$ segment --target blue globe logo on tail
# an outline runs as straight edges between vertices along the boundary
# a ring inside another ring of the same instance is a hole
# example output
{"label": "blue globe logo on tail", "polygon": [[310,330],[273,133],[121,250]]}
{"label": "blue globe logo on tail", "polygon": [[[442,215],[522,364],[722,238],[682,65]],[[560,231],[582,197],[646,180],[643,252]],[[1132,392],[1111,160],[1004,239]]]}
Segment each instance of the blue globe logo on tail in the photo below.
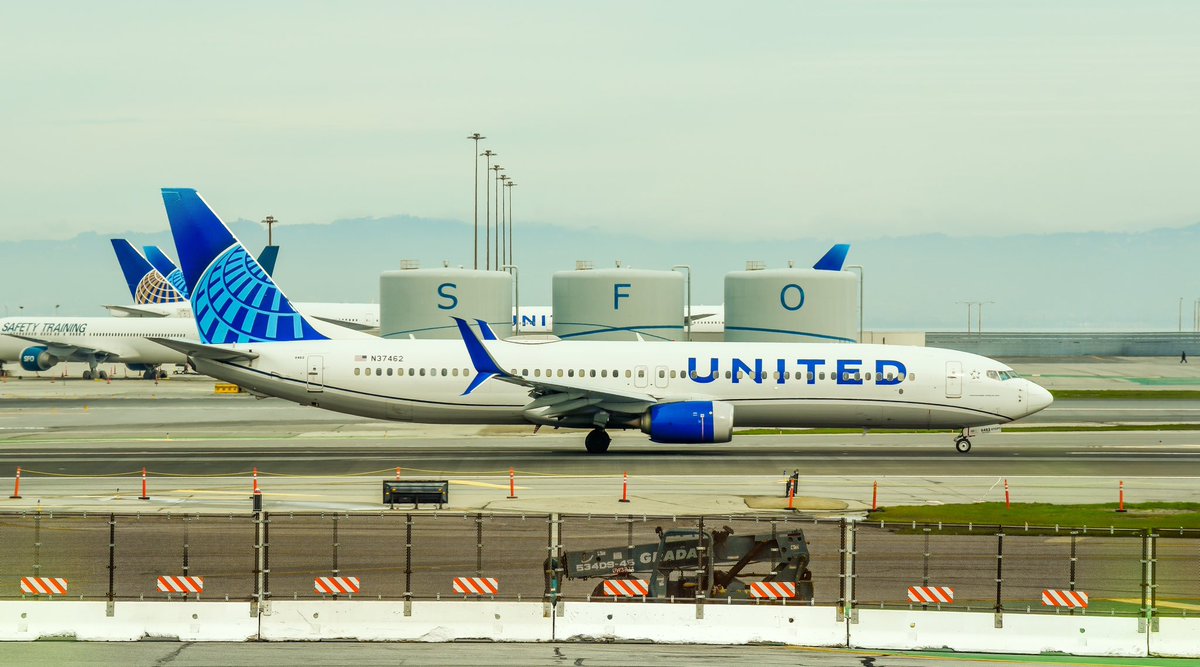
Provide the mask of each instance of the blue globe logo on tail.
{"label": "blue globe logo on tail", "polygon": [[185,298],[189,297],[185,279],[181,270],[176,267],[170,274],[166,276],[166,280]]}
{"label": "blue globe logo on tail", "polygon": [[201,338],[204,343],[214,344],[314,340],[327,339],[318,332],[296,311],[254,259],[240,244],[235,244],[222,253],[207,269],[191,294],[193,309]]}

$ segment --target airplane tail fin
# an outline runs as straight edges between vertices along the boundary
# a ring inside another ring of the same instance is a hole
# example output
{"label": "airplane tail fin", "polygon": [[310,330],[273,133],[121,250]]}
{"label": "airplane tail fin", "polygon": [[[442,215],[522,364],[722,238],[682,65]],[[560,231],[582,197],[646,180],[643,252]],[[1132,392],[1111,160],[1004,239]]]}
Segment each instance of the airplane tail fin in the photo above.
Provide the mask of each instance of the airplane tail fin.
{"label": "airplane tail fin", "polygon": [[163,303],[172,303],[184,301],[184,297],[125,239],[110,239],[132,297],[136,304]]}
{"label": "airplane tail fin", "polygon": [[841,271],[850,248],[850,244],[836,244],[820,259],[814,264],[813,268],[817,270]]}
{"label": "airplane tail fin", "polygon": [[162,188],[162,196],[174,238],[181,267],[188,287],[201,343],[208,344],[320,340],[328,338],[299,313],[257,261],[193,188]]}
{"label": "airplane tail fin", "polygon": [[190,293],[182,272],[175,263],[156,246],[144,246],[143,251],[148,262],[174,286],[186,298],[190,297]]}

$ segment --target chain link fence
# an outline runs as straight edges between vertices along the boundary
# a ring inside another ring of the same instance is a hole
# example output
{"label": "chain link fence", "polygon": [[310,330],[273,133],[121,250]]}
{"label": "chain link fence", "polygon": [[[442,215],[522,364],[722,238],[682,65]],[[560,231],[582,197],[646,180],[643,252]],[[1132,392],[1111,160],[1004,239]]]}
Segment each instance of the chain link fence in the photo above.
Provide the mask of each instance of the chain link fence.
{"label": "chain link fence", "polygon": [[[845,607],[942,609],[1030,613],[1080,613],[1125,616],[1193,616],[1200,613],[1200,531],[1181,529],[1132,530],[877,523],[869,521],[807,520],[783,514],[723,516],[570,515],[465,513],[396,510],[367,513],[148,514],[0,513],[0,600],[27,597],[20,584],[25,577],[66,579],[66,599],[194,599],[198,596],[159,591],[158,577],[203,577],[202,599],[254,600],[331,598],[315,586],[316,578],[356,578],[358,591],[335,597],[405,600],[457,599],[455,578],[494,579],[495,591],[484,597],[508,600],[613,600],[605,581],[644,582],[646,588],[622,599],[635,602],[801,604]],[[1090,599],[1086,610],[1042,604],[1046,589],[1085,592]],[[909,600],[909,587],[951,588],[953,601],[921,603]],[[751,587],[762,582],[795,584],[794,597],[757,598]]]}

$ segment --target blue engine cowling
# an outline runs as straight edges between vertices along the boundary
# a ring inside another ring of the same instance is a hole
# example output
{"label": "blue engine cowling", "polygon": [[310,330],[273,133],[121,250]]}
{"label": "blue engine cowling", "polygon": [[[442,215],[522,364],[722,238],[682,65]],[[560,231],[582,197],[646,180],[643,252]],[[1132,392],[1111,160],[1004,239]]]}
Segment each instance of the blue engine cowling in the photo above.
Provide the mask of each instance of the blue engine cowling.
{"label": "blue engine cowling", "polygon": [[722,402],[695,401],[663,404],[653,406],[641,418],[641,430],[650,435],[652,441],[661,443],[684,444],[729,442],[732,438],[734,419],[733,405]]}
{"label": "blue engine cowling", "polygon": [[59,362],[58,358],[50,354],[45,346],[31,346],[23,350],[20,354],[20,365],[26,371],[34,372],[45,371],[49,369]]}

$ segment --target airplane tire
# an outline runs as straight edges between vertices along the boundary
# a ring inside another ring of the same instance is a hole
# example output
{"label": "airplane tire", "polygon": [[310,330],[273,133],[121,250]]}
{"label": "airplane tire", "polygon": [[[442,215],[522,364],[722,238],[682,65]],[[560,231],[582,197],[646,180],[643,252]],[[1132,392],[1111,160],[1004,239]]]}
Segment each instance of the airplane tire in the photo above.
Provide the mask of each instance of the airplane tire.
{"label": "airplane tire", "polygon": [[588,453],[596,454],[605,453],[608,449],[611,438],[604,429],[594,429],[585,437],[585,446]]}
{"label": "airplane tire", "polygon": [[969,439],[965,438],[958,438],[955,442],[956,450],[960,453],[968,453],[971,449],[971,443]]}
{"label": "airplane tire", "polygon": [[106,380],[108,379],[108,375],[106,371],[102,370],[98,371],[98,376],[100,380]]}
{"label": "airplane tire", "polygon": [[156,378],[157,372],[156,370],[151,369],[143,372],[142,379],[147,380],[152,380]]}
{"label": "airplane tire", "polygon": [[89,370],[85,370],[82,374],[82,379],[87,380],[91,380],[93,376],[92,377],[92,372]]}

